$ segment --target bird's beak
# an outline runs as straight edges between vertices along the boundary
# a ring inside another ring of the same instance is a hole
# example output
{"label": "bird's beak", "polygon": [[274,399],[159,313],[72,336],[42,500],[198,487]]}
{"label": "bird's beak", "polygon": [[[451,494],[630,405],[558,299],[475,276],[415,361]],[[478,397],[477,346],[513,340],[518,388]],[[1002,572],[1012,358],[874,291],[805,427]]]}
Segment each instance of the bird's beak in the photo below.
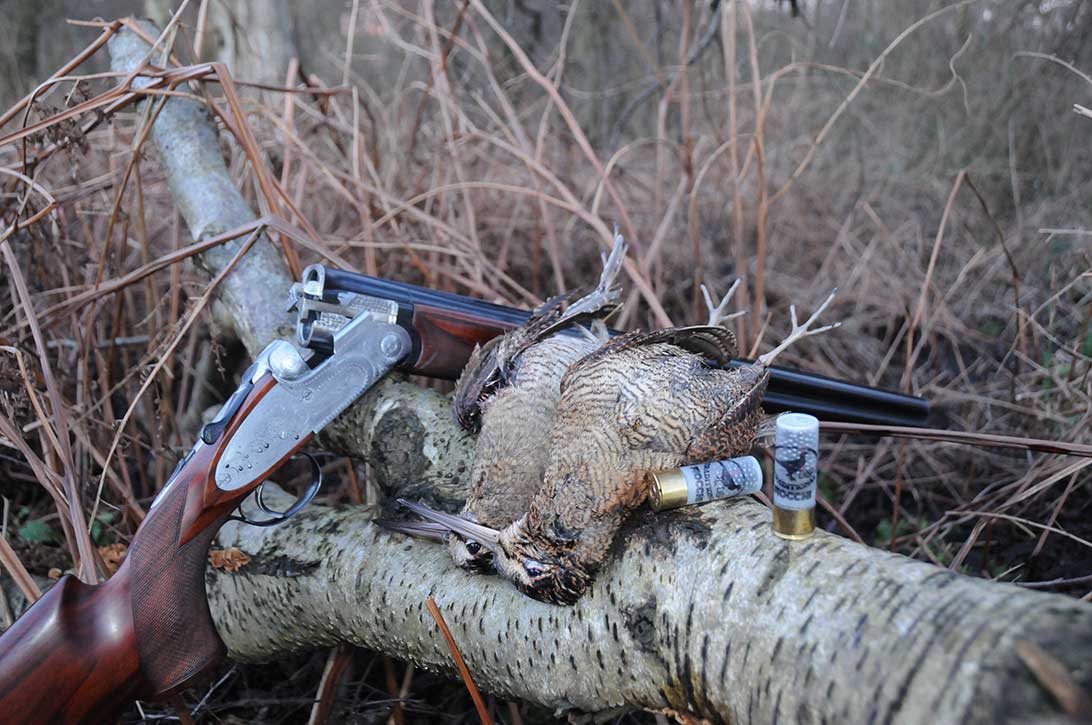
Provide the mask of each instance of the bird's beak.
{"label": "bird's beak", "polygon": [[491,551],[495,551],[499,542],[499,532],[494,529],[475,523],[458,516],[434,510],[421,504],[412,502],[402,499],[397,499],[399,503],[423,518],[441,525],[467,539],[476,541]]}
{"label": "bird's beak", "polygon": [[449,527],[434,522],[377,520],[376,524],[382,528],[391,531],[419,538],[427,539],[443,543],[451,531]]}

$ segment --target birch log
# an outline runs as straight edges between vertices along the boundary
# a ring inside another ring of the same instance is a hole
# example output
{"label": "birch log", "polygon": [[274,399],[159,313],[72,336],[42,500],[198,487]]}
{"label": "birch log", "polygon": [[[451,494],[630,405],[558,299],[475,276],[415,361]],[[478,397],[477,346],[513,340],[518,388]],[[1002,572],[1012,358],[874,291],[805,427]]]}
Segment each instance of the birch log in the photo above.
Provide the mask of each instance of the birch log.
{"label": "birch log", "polygon": [[[666,709],[719,722],[1023,722],[1065,718],[1060,698],[1076,717],[1081,691],[1092,687],[1092,605],[1067,598],[974,579],[820,533],[810,541],[792,544],[771,536],[769,512],[750,499],[655,516],[643,510],[625,528],[595,586],[573,607],[555,607],[526,598],[495,577],[475,576],[453,567],[443,547],[386,533],[372,522],[373,512],[356,509],[332,510],[315,506],[285,525],[267,530],[231,524],[222,530],[221,545],[239,547],[253,558],[238,573],[206,572],[214,620],[233,657],[242,660],[269,660],[286,652],[347,643],[373,648],[436,670],[453,672],[449,652],[423,604],[428,594],[436,597],[478,684],[486,690],[567,710],[596,712],[620,706]],[[460,497],[473,445],[451,424],[446,398],[398,380],[387,380],[351,409],[326,436],[327,443],[372,461],[388,491],[449,502]],[[202,209],[196,200],[237,194],[219,169],[216,132],[204,114],[194,106],[187,121],[161,116],[154,136],[173,191],[195,237],[247,221],[239,200]],[[274,284],[247,285],[245,267],[235,272],[220,296],[252,349],[281,329],[266,318]],[[125,32],[110,44],[116,70],[129,70],[142,54]],[[261,264],[280,265],[267,244]],[[202,265],[216,272],[220,257],[206,255]],[[1018,652],[1039,652],[1038,664],[1029,665]]]}
{"label": "birch log", "polygon": [[[423,603],[430,594],[439,604],[478,685],[501,696],[522,698],[564,710],[598,711],[621,706],[674,710],[721,722],[1029,722],[1060,714],[1057,700],[1019,656],[1018,642],[1037,644],[1081,687],[1092,685],[1092,606],[1068,598],[970,578],[820,532],[810,542],[790,543],[772,536],[769,511],[751,499],[656,515],[644,510],[626,527],[596,585],[571,609],[530,600],[496,577],[476,576],[454,567],[444,547],[389,533],[373,524],[370,511],[314,508],[275,530],[233,525],[222,530],[221,545],[241,547],[253,560],[237,573],[208,572],[210,599],[217,625],[235,658],[265,661],[285,652],[344,642],[375,649],[434,670],[453,672],[449,653]],[[397,466],[387,469],[392,481],[413,481],[412,470],[446,468],[443,455],[421,453],[421,460],[402,459],[406,475],[399,478]],[[448,404],[442,396],[425,392],[427,419]],[[387,440],[375,439],[371,453],[382,454]],[[397,413],[403,421],[414,414],[408,406]]]}

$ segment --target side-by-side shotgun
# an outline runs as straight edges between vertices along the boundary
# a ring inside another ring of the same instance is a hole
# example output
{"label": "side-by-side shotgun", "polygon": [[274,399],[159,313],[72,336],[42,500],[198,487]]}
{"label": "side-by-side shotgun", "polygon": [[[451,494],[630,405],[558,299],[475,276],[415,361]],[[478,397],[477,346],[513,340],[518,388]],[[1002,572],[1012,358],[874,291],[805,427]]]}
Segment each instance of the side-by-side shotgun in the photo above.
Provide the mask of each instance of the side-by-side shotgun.
{"label": "side-by-side shotgun", "polygon": [[[180,461],[135,534],[123,565],[107,582],[92,586],[66,575],[0,637],[0,718],[4,722],[101,722],[111,720],[130,700],[159,698],[184,688],[225,657],[225,648],[214,626],[205,593],[205,565],[210,542],[238,505],[381,377],[396,367],[412,373],[449,379],[456,377],[476,346],[526,321],[527,312],[451,294],[312,265],[291,292],[298,315],[298,347],[282,340],[271,343],[258,357],[213,421],[204,426],[196,444]],[[775,371],[766,400],[772,409],[797,409],[829,419],[897,425],[923,425],[929,406],[919,399],[792,371]],[[295,513],[314,496],[321,478],[316,470],[316,480],[290,509],[281,513],[259,506],[270,517],[255,524],[275,523]]]}

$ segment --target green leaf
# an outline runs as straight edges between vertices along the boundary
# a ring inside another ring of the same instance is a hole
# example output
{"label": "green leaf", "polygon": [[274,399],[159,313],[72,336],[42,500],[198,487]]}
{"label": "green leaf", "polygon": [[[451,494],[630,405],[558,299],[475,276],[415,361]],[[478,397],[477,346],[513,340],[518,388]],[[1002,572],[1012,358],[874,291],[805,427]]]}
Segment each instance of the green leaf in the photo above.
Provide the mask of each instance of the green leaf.
{"label": "green leaf", "polygon": [[103,511],[96,516],[96,520],[92,524],[90,534],[93,541],[98,547],[112,542],[111,541],[110,532],[107,525],[113,522],[117,517],[116,512],[110,511]]}
{"label": "green leaf", "polygon": [[25,541],[32,543],[47,543],[59,541],[59,536],[55,529],[44,522],[40,520],[31,520],[18,529],[19,536]]}

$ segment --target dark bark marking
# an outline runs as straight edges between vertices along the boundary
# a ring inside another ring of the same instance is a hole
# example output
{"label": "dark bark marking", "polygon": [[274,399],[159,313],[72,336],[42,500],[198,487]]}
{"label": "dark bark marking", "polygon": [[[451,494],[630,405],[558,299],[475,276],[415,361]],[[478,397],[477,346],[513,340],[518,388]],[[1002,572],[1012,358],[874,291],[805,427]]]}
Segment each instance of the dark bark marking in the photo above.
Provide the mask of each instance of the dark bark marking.
{"label": "dark bark marking", "polygon": [[783,544],[778,550],[772,559],[769,567],[757,588],[756,594],[760,597],[764,595],[771,596],[774,588],[787,572],[789,567],[789,558],[790,560],[789,547],[787,544]]}
{"label": "dark bark marking", "polygon": [[887,725],[892,723],[905,703],[905,699],[922,667],[937,640],[944,635],[953,621],[946,618],[949,613],[948,609],[957,608],[962,602],[958,594],[946,600],[932,612],[921,612],[912,624],[911,632],[915,629],[923,616],[932,615],[932,619],[936,625],[926,641],[922,646],[913,664],[897,688],[895,697],[890,701],[890,706],[883,721]]}
{"label": "dark bark marking", "polygon": [[732,647],[732,641],[728,640],[726,644],[725,650],[719,674],[719,682],[723,688],[724,683],[728,665],[730,660]]}
{"label": "dark bark marking", "polygon": [[853,570],[859,566],[864,565],[865,561],[863,558],[856,558],[850,562],[840,574],[840,578],[846,578]]}
{"label": "dark bark marking", "polygon": [[802,608],[806,610],[810,607],[813,601],[819,592],[821,587],[817,586],[812,591]]}
{"label": "dark bark marking", "polygon": [[654,596],[636,609],[623,609],[626,629],[642,651],[652,653],[656,652],[656,621],[657,603]]}
{"label": "dark bark marking", "polygon": [[297,559],[282,554],[276,555],[263,555],[259,553],[254,555],[244,569],[249,574],[256,574],[280,578],[289,578],[307,575],[319,567],[322,561],[314,560],[309,561]]}
{"label": "dark bark marking", "polygon": [[[923,578],[920,584],[922,586],[928,585],[936,589],[941,589],[945,588],[959,579],[959,576],[950,571],[941,569]],[[935,584],[935,580],[941,580]]]}
{"label": "dark bark marking", "polygon": [[863,667],[869,656],[871,650],[867,649],[862,650],[861,655],[857,660],[854,665],[855,671],[859,672],[863,671]]}
{"label": "dark bark marking", "polygon": [[853,647],[857,647],[859,646],[864,629],[867,624],[869,617],[870,616],[866,613],[859,618],[855,629],[853,640]]}

